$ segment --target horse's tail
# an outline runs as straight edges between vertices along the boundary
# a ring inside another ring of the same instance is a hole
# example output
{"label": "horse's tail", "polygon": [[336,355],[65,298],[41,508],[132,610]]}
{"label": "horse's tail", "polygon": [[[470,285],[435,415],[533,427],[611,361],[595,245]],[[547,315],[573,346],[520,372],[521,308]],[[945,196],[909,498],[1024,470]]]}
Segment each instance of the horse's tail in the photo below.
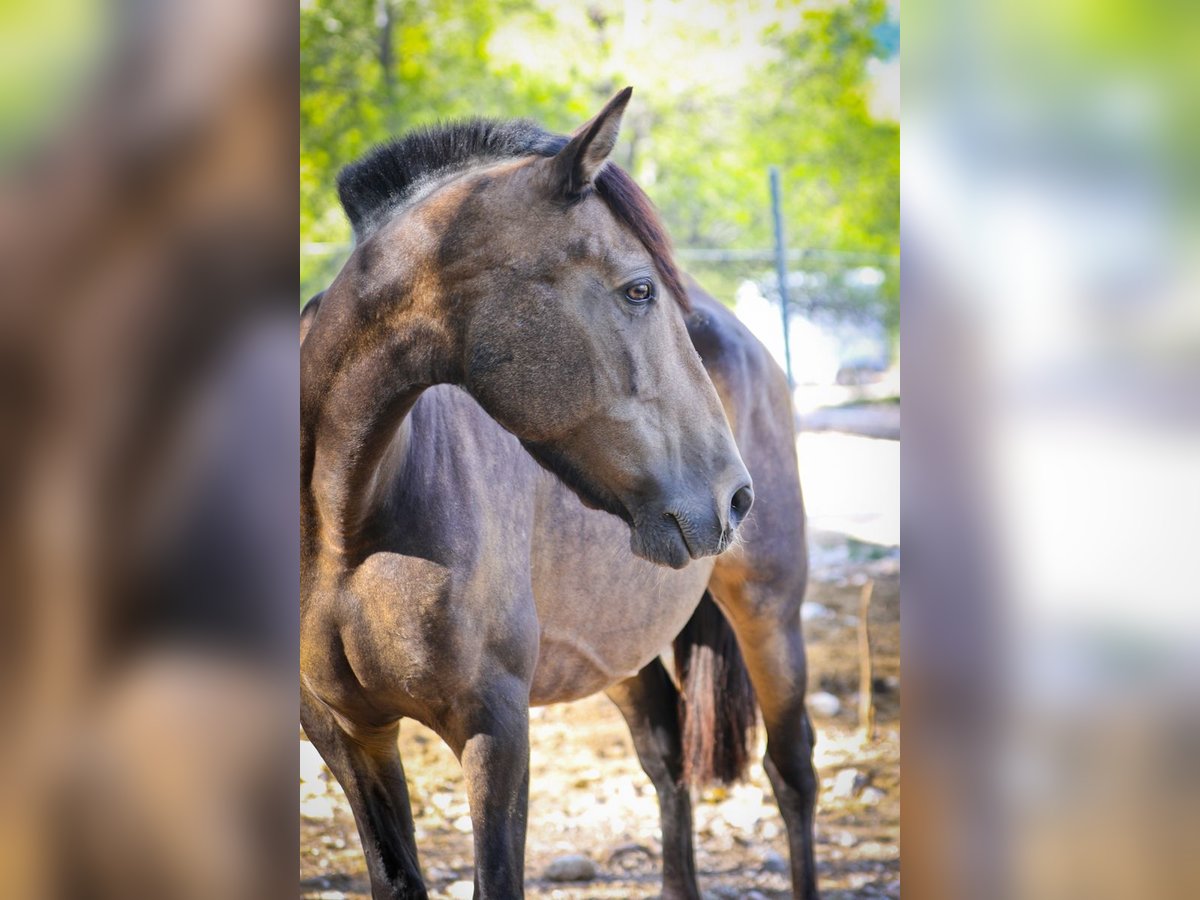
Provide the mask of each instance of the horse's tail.
{"label": "horse's tail", "polygon": [[745,773],[753,747],[756,728],[756,700],[747,669],[732,628],[707,590],[691,619],[674,641],[673,648],[676,673],[680,686],[680,715],[683,750],[683,776],[686,785],[701,786],[715,782],[727,784],[740,779]]}

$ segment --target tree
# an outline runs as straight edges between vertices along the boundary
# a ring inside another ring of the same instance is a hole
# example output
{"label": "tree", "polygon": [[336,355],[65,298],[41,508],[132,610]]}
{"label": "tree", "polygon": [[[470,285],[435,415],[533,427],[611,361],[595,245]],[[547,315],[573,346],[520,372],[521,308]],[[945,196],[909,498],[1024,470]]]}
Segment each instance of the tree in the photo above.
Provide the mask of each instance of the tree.
{"label": "tree", "polygon": [[[870,118],[868,60],[890,51],[877,40],[888,13],[882,0],[850,0],[825,6],[794,2],[749,14],[744,4],[723,0],[688,3],[637,4],[614,0],[564,5],[525,0],[308,0],[302,7],[301,240],[343,245],[350,235],[333,190],[336,171],[378,142],[430,121],[473,115],[529,116],[558,131],[570,131],[626,83],[637,90],[615,158],[632,172],[661,209],[678,247],[762,248],[772,243],[766,171],[771,164],[783,167],[787,229],[792,244],[894,257],[898,248],[898,126]],[[338,254],[301,256],[305,295],[323,287],[341,263]],[[709,286],[727,299],[747,268],[699,266]]]}

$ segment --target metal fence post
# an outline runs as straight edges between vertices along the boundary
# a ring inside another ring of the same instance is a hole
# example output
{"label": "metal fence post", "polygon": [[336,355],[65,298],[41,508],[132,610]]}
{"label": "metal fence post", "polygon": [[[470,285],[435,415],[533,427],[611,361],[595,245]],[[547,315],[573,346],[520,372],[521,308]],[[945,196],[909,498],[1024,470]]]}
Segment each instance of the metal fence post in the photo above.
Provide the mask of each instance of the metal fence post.
{"label": "metal fence post", "polygon": [[794,389],[789,329],[789,302],[787,280],[786,247],[784,237],[779,168],[772,165],[769,169],[771,198],[774,222],[775,256],[780,298],[785,360],[785,365],[789,389]]}

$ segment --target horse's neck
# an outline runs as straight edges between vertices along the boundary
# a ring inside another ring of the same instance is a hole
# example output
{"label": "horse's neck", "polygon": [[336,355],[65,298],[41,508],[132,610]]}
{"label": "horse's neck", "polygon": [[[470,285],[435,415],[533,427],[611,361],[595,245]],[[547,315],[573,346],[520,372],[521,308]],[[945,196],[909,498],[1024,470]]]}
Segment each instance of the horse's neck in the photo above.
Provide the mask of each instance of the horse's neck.
{"label": "horse's neck", "polygon": [[353,278],[340,279],[326,294],[317,319],[302,346],[301,442],[306,531],[318,530],[325,544],[338,551],[349,552],[403,460],[410,434],[405,421],[421,393],[433,384],[454,380],[453,341],[448,329],[432,327],[430,299],[418,296],[403,275],[382,296],[368,296],[358,289]]}

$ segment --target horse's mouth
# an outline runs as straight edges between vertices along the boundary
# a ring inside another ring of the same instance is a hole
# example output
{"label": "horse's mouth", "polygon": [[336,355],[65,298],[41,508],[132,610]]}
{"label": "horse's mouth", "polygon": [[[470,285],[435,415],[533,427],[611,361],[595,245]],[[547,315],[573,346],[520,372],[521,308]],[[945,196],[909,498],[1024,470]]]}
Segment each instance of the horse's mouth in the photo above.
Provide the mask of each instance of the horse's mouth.
{"label": "horse's mouth", "polygon": [[693,543],[688,539],[684,527],[672,514],[664,513],[659,517],[633,526],[631,530],[631,551],[637,556],[655,564],[669,567],[673,569],[683,569],[689,562],[705,554],[695,552]]}
{"label": "horse's mouth", "polygon": [[671,520],[682,539],[690,559],[694,560],[710,554],[698,548],[693,537],[689,535],[690,527],[687,518],[673,512],[668,512],[663,515]]}

